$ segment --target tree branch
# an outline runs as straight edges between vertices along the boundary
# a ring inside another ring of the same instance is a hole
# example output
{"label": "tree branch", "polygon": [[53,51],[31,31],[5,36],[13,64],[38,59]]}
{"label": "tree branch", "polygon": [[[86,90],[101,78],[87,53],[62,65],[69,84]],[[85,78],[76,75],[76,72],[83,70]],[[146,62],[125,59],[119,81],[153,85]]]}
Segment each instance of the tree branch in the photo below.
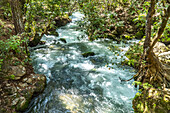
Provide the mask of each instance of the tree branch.
{"label": "tree branch", "polygon": [[158,40],[161,36],[167,24],[168,20],[170,16],[170,5],[166,11],[166,14],[165,15],[162,19],[162,23],[160,28],[159,29],[158,33],[157,34],[153,40],[153,41],[149,49],[148,48],[148,53],[150,53],[153,49],[154,45],[158,42]]}

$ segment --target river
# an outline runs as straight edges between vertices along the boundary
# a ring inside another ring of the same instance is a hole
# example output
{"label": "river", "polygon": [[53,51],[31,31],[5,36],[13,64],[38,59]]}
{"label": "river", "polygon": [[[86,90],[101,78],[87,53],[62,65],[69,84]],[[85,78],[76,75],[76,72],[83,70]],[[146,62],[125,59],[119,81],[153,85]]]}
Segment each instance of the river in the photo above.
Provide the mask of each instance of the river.
{"label": "river", "polygon": [[[123,66],[115,65],[121,61],[120,54],[123,55],[133,41],[130,41],[126,44],[122,43],[118,44],[112,40],[106,39],[102,39],[91,42],[87,40],[87,35],[86,37],[81,29],[76,29],[79,27],[75,22],[79,20],[84,16],[80,13],[76,12],[70,17],[72,20],[72,22],[56,30],[59,34],[59,37],[48,35],[43,36],[42,40],[46,41],[46,44],[42,47],[38,47],[32,48],[31,55],[33,65],[36,73],[40,73],[46,75],[47,79],[47,85],[43,93],[33,99],[30,104],[29,107],[25,113],[133,113],[132,100],[136,94],[137,90],[132,84],[133,81],[125,82],[121,82],[118,78],[128,79],[132,77],[135,73],[133,68],[127,66]],[[89,52],[95,52],[95,56],[83,57],[81,53]],[[111,52],[108,48],[111,46],[115,46],[115,50]],[[66,39],[67,43],[58,40],[61,38]],[[120,55],[119,56],[115,56],[114,52],[116,52]],[[81,38],[82,35],[86,38]],[[121,50],[122,52],[118,51]]]}

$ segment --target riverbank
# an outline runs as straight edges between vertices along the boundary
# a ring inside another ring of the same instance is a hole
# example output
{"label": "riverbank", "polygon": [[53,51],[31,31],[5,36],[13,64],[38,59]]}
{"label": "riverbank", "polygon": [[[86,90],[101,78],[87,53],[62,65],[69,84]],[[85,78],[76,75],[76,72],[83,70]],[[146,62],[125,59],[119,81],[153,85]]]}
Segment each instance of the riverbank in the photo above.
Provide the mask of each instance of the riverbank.
{"label": "riverbank", "polygon": [[[24,36],[20,35],[15,35],[15,32],[14,27],[11,20],[10,19],[6,19],[0,18],[0,26],[1,30],[0,35],[0,45],[1,43],[0,50],[0,80],[0,112],[4,113],[17,112],[21,112],[25,110],[28,106],[32,98],[42,93],[45,88],[46,84],[46,76],[42,74],[36,74],[34,71],[29,54],[30,54],[25,41]],[[54,28],[47,28],[46,33],[53,35],[57,34],[57,32],[55,32],[56,27],[65,25],[69,22],[72,21],[67,18],[60,17],[56,17],[54,20],[56,23]],[[41,43],[40,41],[42,36],[38,37],[34,37],[29,43],[30,46],[35,46]]]}

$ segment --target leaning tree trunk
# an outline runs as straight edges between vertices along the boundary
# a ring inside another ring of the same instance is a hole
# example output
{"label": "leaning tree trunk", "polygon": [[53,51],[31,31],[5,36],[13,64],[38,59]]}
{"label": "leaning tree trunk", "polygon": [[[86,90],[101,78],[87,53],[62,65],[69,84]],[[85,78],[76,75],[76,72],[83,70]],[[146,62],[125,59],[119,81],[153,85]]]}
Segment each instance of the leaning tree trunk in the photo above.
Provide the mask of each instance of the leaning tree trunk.
{"label": "leaning tree trunk", "polygon": [[165,10],[165,14],[162,18],[162,22],[161,26],[158,31],[157,35],[153,39],[152,43],[151,40],[151,25],[152,17],[155,11],[155,6],[156,2],[155,0],[151,0],[151,5],[147,15],[146,26],[146,30],[145,32],[146,36],[144,44],[144,48],[143,57],[141,60],[141,61],[144,60],[146,61],[145,65],[143,65],[141,63],[140,75],[142,76],[140,77],[139,78],[142,83],[146,83],[147,82],[151,84],[155,83],[160,85],[164,85],[164,87],[170,87],[169,81],[170,82],[169,68],[162,64],[159,60],[155,55],[153,51],[153,48],[158,41],[158,40],[161,36],[163,34],[164,28],[165,28],[169,18],[170,14],[170,6]]}
{"label": "leaning tree trunk", "polygon": [[21,4],[20,4],[19,0],[8,0],[10,4],[11,7],[13,20],[16,34],[21,33],[24,31],[24,26],[22,16]]}
{"label": "leaning tree trunk", "polygon": [[[138,73],[134,76],[137,77],[137,81],[141,82],[142,84],[140,88],[142,88],[143,89],[141,93],[141,94],[135,96],[134,100],[133,101],[133,107],[135,112],[138,113],[167,113],[165,112],[169,113],[170,103],[170,67],[166,65],[163,64],[154,53],[153,50],[153,48],[160,38],[167,24],[170,14],[170,7],[169,5],[166,11],[166,9],[164,10],[165,14],[162,18],[162,21],[161,26],[158,31],[157,35],[151,40],[151,25],[152,17],[154,13],[155,8],[156,0],[151,0],[151,5],[148,12],[147,16],[146,25],[146,32],[145,30],[146,37],[144,43],[144,50],[143,55],[140,60],[140,65],[141,63]],[[152,85],[152,87],[144,87],[144,83],[148,83]]]}

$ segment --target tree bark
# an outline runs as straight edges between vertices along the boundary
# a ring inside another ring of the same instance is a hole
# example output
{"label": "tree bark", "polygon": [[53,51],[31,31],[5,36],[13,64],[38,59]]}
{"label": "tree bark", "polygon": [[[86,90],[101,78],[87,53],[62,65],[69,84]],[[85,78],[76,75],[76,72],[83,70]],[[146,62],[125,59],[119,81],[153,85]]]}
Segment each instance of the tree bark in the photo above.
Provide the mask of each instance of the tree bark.
{"label": "tree bark", "polygon": [[[168,64],[164,65],[155,54],[153,51],[153,48],[158,41],[158,40],[161,36],[167,24],[170,14],[170,6],[166,9],[164,11],[165,13],[163,17],[162,18],[162,22],[160,27],[155,38],[154,37],[152,43],[151,40],[151,23],[153,14],[155,9],[154,6],[157,1],[155,3],[155,0],[151,0],[151,4],[147,15],[146,30],[145,32],[146,36],[144,44],[144,49],[142,58],[139,60],[142,61],[144,60],[147,61],[143,64],[142,62],[139,63],[141,64],[138,72],[134,77],[137,77],[137,81],[142,83],[139,88],[143,89],[141,95],[134,99],[133,102],[133,107],[135,112],[137,112],[146,113],[151,112],[156,113],[161,111],[166,112],[170,111],[169,110],[169,101],[167,101],[166,102],[164,94],[165,95],[169,98],[170,96],[170,92],[169,94],[170,88],[170,69]],[[141,85],[144,85],[144,83],[148,83],[153,86],[151,87],[145,88]],[[154,91],[152,90],[153,88],[155,93],[156,91],[156,94],[150,91]],[[153,102],[156,106],[157,107],[153,107]],[[160,94],[158,94],[158,92],[159,90]],[[141,112],[141,108],[143,111]],[[157,110],[162,109],[159,111]]]}
{"label": "tree bark", "polygon": [[146,49],[150,47],[151,39],[151,25],[152,17],[155,12],[155,3],[156,5],[155,0],[151,0],[151,4],[149,9],[148,12],[146,19],[146,26],[145,35],[146,37],[144,43],[144,54],[146,51]]}
{"label": "tree bark", "polygon": [[[140,61],[140,70],[137,75],[138,75],[138,80],[136,81],[139,81],[143,83],[145,83],[147,82],[151,84],[153,83],[157,83],[155,86],[159,83],[160,84],[165,86],[170,87],[170,83],[169,85],[170,79],[169,72],[169,68],[162,64],[154,53],[153,50],[153,48],[158,41],[158,40],[161,36],[162,35],[165,28],[167,24],[170,14],[170,6],[166,9],[165,10],[165,14],[162,18],[162,21],[161,26],[158,31],[157,35],[155,37],[151,43],[151,25],[152,17],[154,13],[155,8],[154,8],[156,3],[155,0],[151,0],[151,4],[147,15],[146,26],[146,30],[145,32],[146,36],[144,44],[144,47],[143,56]],[[144,59],[146,62],[143,66],[142,62]],[[155,79],[152,79],[153,78]]]}
{"label": "tree bark", "polygon": [[22,13],[21,6],[19,0],[8,0],[10,4],[12,12],[12,16],[14,24],[15,30],[15,32],[16,34],[24,32],[24,26],[22,17]]}
{"label": "tree bark", "polygon": [[161,36],[162,35],[165,28],[169,19],[170,15],[170,5],[167,9],[166,11],[165,9],[165,16],[162,17],[162,22],[161,27],[160,27],[158,32],[156,36],[153,40],[151,45],[148,51],[148,52],[152,51],[152,50],[154,46],[158,41],[158,40]]}

